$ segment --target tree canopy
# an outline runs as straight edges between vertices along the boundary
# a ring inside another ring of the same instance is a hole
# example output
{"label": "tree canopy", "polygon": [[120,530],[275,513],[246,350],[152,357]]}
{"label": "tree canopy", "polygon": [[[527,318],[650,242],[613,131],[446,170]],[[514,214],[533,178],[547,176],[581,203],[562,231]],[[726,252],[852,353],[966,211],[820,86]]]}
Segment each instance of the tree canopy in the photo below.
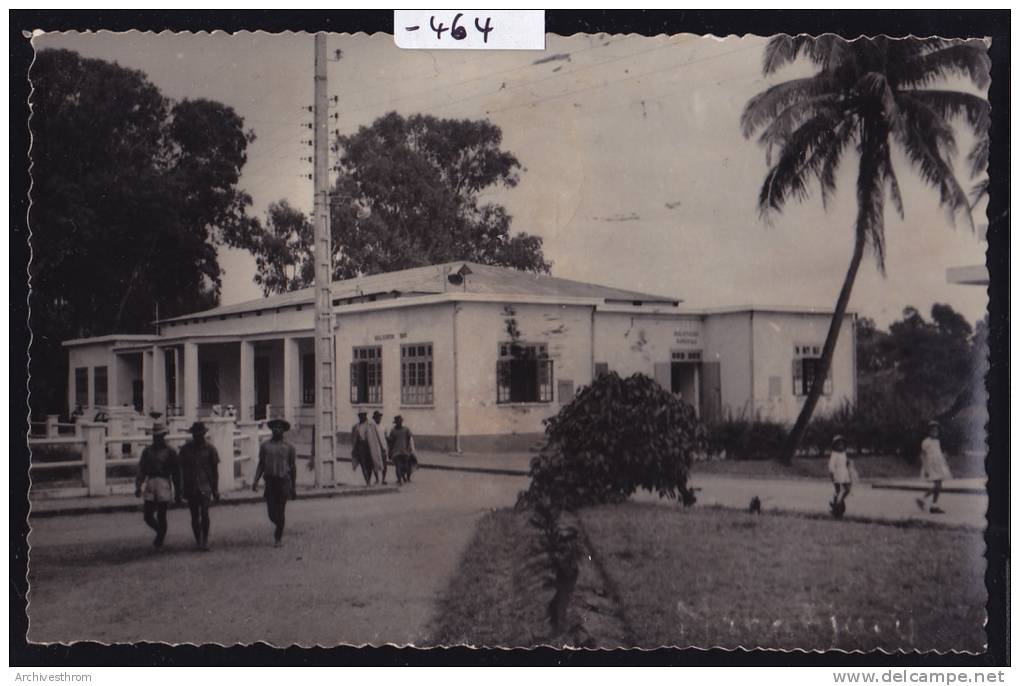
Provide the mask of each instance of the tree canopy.
{"label": "tree canopy", "polygon": [[[514,155],[501,149],[502,131],[490,121],[441,119],[423,114],[407,117],[391,112],[351,135],[336,138],[339,174],[331,197],[331,226],[334,254],[334,277],[339,279],[461,259],[546,273],[550,266],[542,254],[542,238],[521,232],[510,234],[511,216],[499,204],[482,202],[481,192],[498,187],[512,188],[517,184],[520,164]],[[258,270],[256,281],[267,294],[310,285],[314,269],[311,253],[312,227],[309,219],[283,201],[272,204],[260,235],[247,246],[256,256]]]}
{"label": "tree canopy", "polygon": [[32,67],[32,204],[30,215],[33,255],[30,271],[33,343],[31,370],[35,407],[62,408],[61,389],[66,379],[60,341],[73,337],[151,331],[157,306],[162,317],[215,305],[220,286],[217,245],[241,243],[254,226],[245,213],[251,198],[236,187],[254,134],[245,131],[242,119],[228,106],[204,99],[170,101],[143,73],[66,50],[42,50]]}
{"label": "tree canopy", "polygon": [[902,218],[904,211],[897,174],[892,165],[892,148],[897,145],[923,180],[938,192],[938,201],[952,218],[960,214],[973,226],[968,197],[954,173],[952,163],[957,151],[955,123],[963,122],[973,130],[978,141],[970,156],[972,174],[983,173],[982,164],[987,160],[988,100],[973,92],[932,86],[959,76],[981,89],[988,86],[990,63],[985,42],[978,40],[862,38],[851,41],[830,34],[818,37],[780,35],[771,39],[766,48],[762,73],[769,76],[803,56],[818,70],[811,76],[781,82],[756,95],[746,105],[740,121],[744,136],[756,136],[765,149],[768,170],[757,200],[763,217],[782,209],[789,200],[806,200],[813,180],[819,183],[823,204],[836,190],[837,171],[846,156],[857,154],[855,241],[854,249],[822,351],[820,369],[790,435],[785,457],[791,459],[818,402],[864,251],[869,248],[881,273],[885,270],[885,204],[888,199]]}

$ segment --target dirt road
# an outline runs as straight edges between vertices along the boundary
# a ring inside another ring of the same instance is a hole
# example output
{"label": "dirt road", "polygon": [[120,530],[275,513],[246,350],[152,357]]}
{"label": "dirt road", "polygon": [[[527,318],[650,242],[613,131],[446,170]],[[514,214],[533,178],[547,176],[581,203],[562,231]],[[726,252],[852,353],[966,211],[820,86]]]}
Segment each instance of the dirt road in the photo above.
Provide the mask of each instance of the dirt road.
{"label": "dirt road", "polygon": [[151,548],[151,535],[138,514],[127,513],[61,517],[32,521],[30,575],[29,640],[40,642],[94,641],[244,644],[262,640],[275,645],[406,644],[424,641],[433,609],[472,534],[478,517],[491,508],[512,505],[518,490],[527,486],[525,478],[420,470],[413,483],[397,493],[366,497],[295,501],[288,506],[284,547],[273,548],[271,528],[262,505],[242,505],[212,509],[211,552],[195,552],[186,510],[171,511],[168,541],[161,552]]}

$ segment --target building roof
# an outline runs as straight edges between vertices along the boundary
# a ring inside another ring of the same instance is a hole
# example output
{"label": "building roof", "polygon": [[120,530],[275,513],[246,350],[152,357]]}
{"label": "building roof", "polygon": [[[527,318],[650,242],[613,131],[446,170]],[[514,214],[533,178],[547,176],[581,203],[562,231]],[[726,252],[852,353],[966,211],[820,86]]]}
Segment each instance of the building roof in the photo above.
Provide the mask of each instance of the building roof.
{"label": "building roof", "polygon": [[62,346],[67,347],[72,346],[89,345],[112,342],[113,343],[121,342],[128,343],[140,343],[157,341],[160,337],[156,335],[146,334],[111,334],[96,337],[73,339],[62,342]]}
{"label": "building roof", "polygon": [[[410,297],[456,292],[514,296],[545,296],[590,299],[606,302],[631,302],[679,304],[680,300],[673,297],[643,293],[505,268],[462,261],[458,261],[332,282],[332,296],[335,304],[357,301],[375,296]],[[223,316],[258,310],[264,310],[310,304],[315,300],[313,287],[161,320],[165,322]],[[465,266],[468,272],[462,284],[454,285],[448,279],[449,275],[462,270]]]}

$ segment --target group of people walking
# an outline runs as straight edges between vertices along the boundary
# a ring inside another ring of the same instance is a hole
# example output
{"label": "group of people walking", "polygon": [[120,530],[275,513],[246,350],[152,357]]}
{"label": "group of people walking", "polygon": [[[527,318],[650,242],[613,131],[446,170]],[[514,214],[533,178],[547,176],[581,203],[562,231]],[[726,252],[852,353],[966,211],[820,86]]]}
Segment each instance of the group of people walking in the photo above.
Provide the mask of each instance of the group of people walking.
{"label": "group of people walking", "polygon": [[377,410],[369,421],[367,412],[358,412],[358,422],[351,428],[352,462],[352,470],[356,471],[360,467],[366,486],[370,485],[374,477],[375,483],[387,484],[388,463],[393,463],[398,484],[409,483],[414,469],[417,464],[413,436],[410,429],[404,425],[402,415],[396,415],[393,419],[393,427],[387,432],[381,426],[383,414]]}
{"label": "group of people walking", "polygon": [[[924,492],[923,496],[914,500],[921,511],[933,514],[945,514],[938,504],[943,481],[952,478],[949,466],[941,448],[940,436],[941,428],[937,421],[930,421],[928,425],[928,435],[922,442],[920,450],[921,466],[921,479],[931,482],[931,487]],[[831,514],[838,519],[846,512],[846,499],[850,494],[853,483],[860,480],[853,463],[847,455],[846,439],[840,435],[833,437],[828,466],[834,489],[833,499],[829,503]]]}
{"label": "group of people walking", "polygon": [[[167,511],[171,503],[181,504],[182,500],[187,500],[191,518],[191,526],[197,549],[209,551],[210,518],[209,513],[211,502],[219,500],[219,456],[215,447],[205,439],[209,430],[203,422],[194,422],[188,430],[191,436],[178,453],[165,442],[168,430],[164,424],[156,422],[152,431],[152,443],[141,453],[136,480],[135,496],[143,498],[143,518],[146,524],[155,531],[154,547],[161,548],[167,534]],[[290,424],[281,418],[267,422],[273,436],[261,445],[252,489],[257,492],[260,480],[265,480],[265,497],[269,519],[274,526],[274,545],[281,546],[287,501],[296,497],[296,452],[294,446],[284,440],[284,433],[290,429]]]}

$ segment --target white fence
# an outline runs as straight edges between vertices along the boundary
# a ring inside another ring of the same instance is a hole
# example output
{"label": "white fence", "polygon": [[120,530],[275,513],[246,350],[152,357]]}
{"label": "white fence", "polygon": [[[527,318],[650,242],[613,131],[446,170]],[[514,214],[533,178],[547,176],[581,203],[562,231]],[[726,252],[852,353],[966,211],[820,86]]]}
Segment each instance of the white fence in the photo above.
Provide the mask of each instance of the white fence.
{"label": "white fence", "polygon": [[[42,495],[47,491],[54,497],[97,496],[134,492],[134,483],[131,477],[110,478],[109,470],[138,464],[142,450],[152,442],[151,427],[139,431],[136,427],[113,423],[80,421],[75,426],[75,435],[62,436],[47,427],[46,437],[30,437],[29,446],[32,453],[33,492]],[[237,423],[232,417],[203,419],[209,431],[207,439],[217,450],[220,457],[219,470],[220,490],[224,492],[249,486],[253,480],[260,442],[272,434],[258,422]],[[169,422],[168,445],[178,449],[191,437],[186,431],[191,422],[179,417],[172,417]],[[76,472],[80,477],[55,487],[41,477],[43,472],[55,470]],[[44,452],[57,459],[35,459]],[[60,459],[65,452],[67,459]]]}

